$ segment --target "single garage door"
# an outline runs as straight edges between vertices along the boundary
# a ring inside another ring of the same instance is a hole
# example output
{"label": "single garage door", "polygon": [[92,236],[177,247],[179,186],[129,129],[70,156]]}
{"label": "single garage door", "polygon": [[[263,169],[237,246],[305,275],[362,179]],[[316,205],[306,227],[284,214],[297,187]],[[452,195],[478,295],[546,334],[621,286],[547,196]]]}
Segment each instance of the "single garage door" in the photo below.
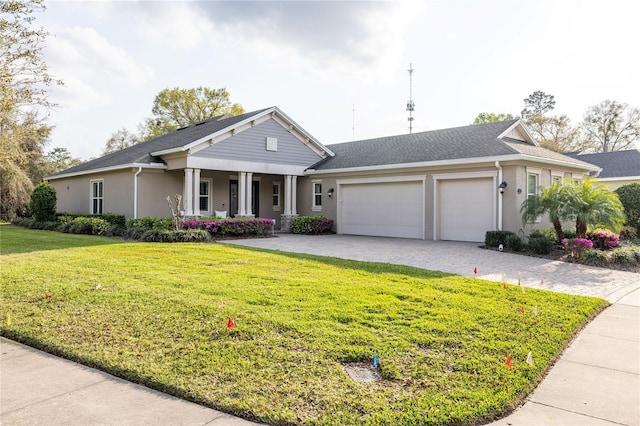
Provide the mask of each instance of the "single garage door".
{"label": "single garage door", "polygon": [[411,181],[409,182],[398,182],[342,184],[339,193],[340,199],[338,223],[338,232],[344,234],[376,236],[409,238],[424,239],[424,190],[422,181]]}
{"label": "single garage door", "polygon": [[438,190],[439,239],[443,240],[466,241],[483,242],[486,231],[494,229],[494,191],[493,178],[477,178],[475,179],[462,179],[442,180],[438,181]]}

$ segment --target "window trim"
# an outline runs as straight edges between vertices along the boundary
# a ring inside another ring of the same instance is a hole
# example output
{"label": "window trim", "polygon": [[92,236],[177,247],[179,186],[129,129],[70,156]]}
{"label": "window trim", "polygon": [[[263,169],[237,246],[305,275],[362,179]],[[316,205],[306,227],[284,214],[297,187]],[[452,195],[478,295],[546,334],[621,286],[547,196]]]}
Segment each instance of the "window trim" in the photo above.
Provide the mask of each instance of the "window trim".
{"label": "window trim", "polygon": [[[90,203],[89,210],[91,214],[102,214],[104,211],[104,179],[91,179],[90,182]],[[100,190],[101,195],[94,196],[94,185],[99,184]],[[99,211],[94,210],[94,201],[99,201]]]}
{"label": "window trim", "polygon": [[[322,211],[322,180],[313,180],[311,181],[312,185],[311,198],[312,198],[311,209],[312,211],[317,212]],[[316,192],[316,185],[319,185],[319,192]],[[316,197],[319,196],[319,203],[316,203]]]}
{"label": "window trim", "polygon": [[208,214],[213,214],[212,204],[213,205],[212,201],[213,195],[212,191],[213,189],[213,178],[200,178],[200,184],[205,183],[208,185],[208,192],[207,197],[208,201],[207,210],[202,210],[200,202],[201,202],[202,194],[199,186],[198,191],[198,200],[197,200],[200,213],[204,212]]}
{"label": "window trim", "polygon": [[[527,190],[526,195],[527,199],[532,196],[540,194],[540,185],[541,171],[534,169],[527,169],[527,175],[526,186]],[[529,192],[529,177],[535,177],[535,186],[533,194]],[[539,216],[535,219],[534,223],[540,223],[543,217]]]}
{"label": "window trim", "polygon": [[[281,182],[272,182],[272,210],[275,211],[281,211],[282,187],[282,186]],[[277,204],[274,204],[273,201],[276,196],[277,198]],[[275,190],[277,187],[277,193]]]}

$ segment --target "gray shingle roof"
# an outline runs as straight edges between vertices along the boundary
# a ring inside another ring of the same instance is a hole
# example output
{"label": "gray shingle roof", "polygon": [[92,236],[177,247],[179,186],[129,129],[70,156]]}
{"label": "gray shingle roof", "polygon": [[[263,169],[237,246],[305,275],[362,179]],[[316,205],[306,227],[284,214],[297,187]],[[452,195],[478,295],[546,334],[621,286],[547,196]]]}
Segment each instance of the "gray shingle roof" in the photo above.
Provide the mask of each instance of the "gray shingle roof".
{"label": "gray shingle roof", "polygon": [[519,120],[515,119],[506,121],[423,132],[336,144],[328,146],[336,155],[317,164],[311,168],[318,170],[325,170],[399,164],[486,157],[496,157],[510,155],[525,154],[563,161],[585,167],[585,163],[539,147],[507,138],[503,140],[497,138]]}
{"label": "gray shingle roof", "polygon": [[602,170],[599,176],[601,178],[610,178],[623,177],[640,176],[640,150],[632,149],[633,150],[618,151],[603,153],[593,153],[589,154],[569,153],[567,155],[585,162],[600,166]]}
{"label": "gray shingle roof", "polygon": [[86,162],[57,173],[51,176],[61,175],[132,164],[143,164],[164,163],[161,158],[152,156],[150,153],[181,147],[240,122],[267,109],[259,110],[227,118],[223,116],[213,117],[202,122],[185,127],[150,140]]}

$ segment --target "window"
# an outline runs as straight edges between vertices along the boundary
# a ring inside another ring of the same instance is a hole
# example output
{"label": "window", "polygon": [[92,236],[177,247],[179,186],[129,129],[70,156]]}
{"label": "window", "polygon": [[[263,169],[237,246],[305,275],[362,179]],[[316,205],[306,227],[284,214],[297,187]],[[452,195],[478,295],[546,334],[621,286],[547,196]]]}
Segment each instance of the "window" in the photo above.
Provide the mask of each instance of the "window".
{"label": "window", "polygon": [[[538,186],[539,176],[538,174],[528,173],[527,176],[527,198],[537,195],[538,191]],[[536,218],[535,222],[540,222],[541,220],[541,216],[540,216]]]}
{"label": "window", "polygon": [[199,210],[202,212],[211,212],[211,179],[200,179],[199,198]]}
{"label": "window", "polygon": [[273,210],[278,212],[281,208],[280,200],[280,196],[281,192],[280,193],[281,184],[279,183],[274,182],[273,184],[272,191],[272,202]]}
{"label": "window", "polygon": [[312,184],[313,191],[312,196],[312,211],[322,211],[322,185],[321,181],[313,181]]}
{"label": "window", "polygon": [[91,214],[103,214],[103,180],[97,180],[95,181],[91,181]]}
{"label": "window", "polygon": [[564,173],[562,172],[551,171],[551,182],[552,184],[557,183],[561,183],[564,177]]}

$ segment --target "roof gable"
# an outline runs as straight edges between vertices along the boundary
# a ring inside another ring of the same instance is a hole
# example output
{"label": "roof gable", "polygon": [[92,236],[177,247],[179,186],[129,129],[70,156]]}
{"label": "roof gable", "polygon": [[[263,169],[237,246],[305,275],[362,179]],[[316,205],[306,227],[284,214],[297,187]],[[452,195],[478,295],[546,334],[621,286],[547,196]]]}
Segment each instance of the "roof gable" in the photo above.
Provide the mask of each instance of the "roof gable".
{"label": "roof gable", "polygon": [[227,134],[232,135],[249,127],[258,120],[272,118],[279,120],[293,134],[322,157],[330,156],[334,154],[275,106],[235,116],[218,116],[173,131],[155,138],[89,161],[62,171],[46,178],[52,179],[107,170],[112,170],[135,166],[150,167],[158,167],[164,165],[163,155],[183,152],[187,154],[206,148],[217,137],[223,139]]}

